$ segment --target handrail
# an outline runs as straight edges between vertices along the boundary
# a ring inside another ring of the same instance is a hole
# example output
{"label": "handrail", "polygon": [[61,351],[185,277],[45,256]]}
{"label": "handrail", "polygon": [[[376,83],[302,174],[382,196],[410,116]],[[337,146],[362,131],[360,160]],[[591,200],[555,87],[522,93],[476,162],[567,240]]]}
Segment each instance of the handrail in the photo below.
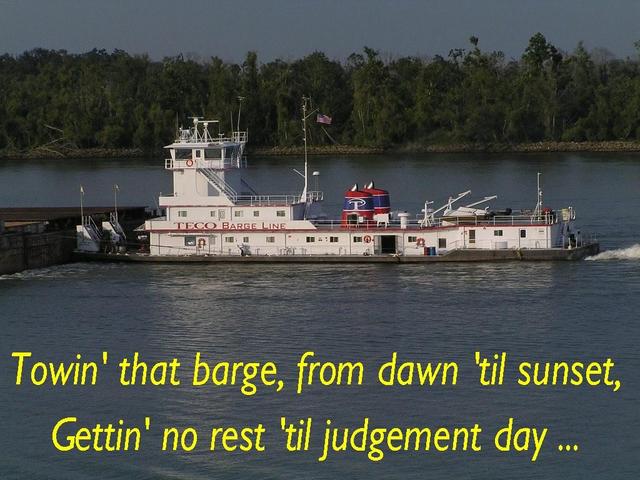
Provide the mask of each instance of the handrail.
{"label": "handrail", "polygon": [[[236,197],[236,203],[246,204],[259,206],[262,205],[287,205],[299,203],[302,201],[301,196],[296,194],[278,194],[274,195],[240,195]],[[317,202],[323,200],[323,191],[309,191],[307,194],[307,202]]]}
{"label": "handrail", "polygon": [[198,131],[198,129],[191,128],[185,131],[188,135],[179,137],[175,139],[174,144],[206,143],[211,144],[220,144],[230,142],[242,143],[247,142],[248,136],[247,131],[234,131],[230,137],[216,136],[218,137],[212,136],[208,133]]}
{"label": "handrail", "polygon": [[[556,222],[543,219],[532,219],[531,216],[495,216],[486,219],[478,218],[437,218],[427,226],[423,226],[421,220],[410,220],[406,222],[407,228],[412,230],[419,229],[441,228],[465,226],[467,227],[486,226],[497,227],[502,226],[525,225],[551,225]],[[343,220],[321,220],[313,221],[314,225],[332,228],[334,227],[360,229],[372,229],[401,228],[401,223],[399,219],[393,219],[380,227],[377,221],[373,220],[366,220],[361,223],[349,223]]]}
{"label": "handrail", "polygon": [[118,218],[115,212],[110,212],[110,215],[109,222],[116,233],[121,236],[126,240],[126,235],[121,225],[118,220]]}
{"label": "handrail", "polygon": [[212,185],[219,189],[221,194],[222,193],[228,197],[234,202],[236,202],[238,197],[237,193],[223,178],[219,176],[215,170],[208,168],[202,166],[199,160],[197,166],[198,170],[202,172]]}
{"label": "handrail", "polygon": [[86,215],[82,217],[82,225],[86,228],[93,240],[99,240],[103,237],[95,222],[91,216]]}

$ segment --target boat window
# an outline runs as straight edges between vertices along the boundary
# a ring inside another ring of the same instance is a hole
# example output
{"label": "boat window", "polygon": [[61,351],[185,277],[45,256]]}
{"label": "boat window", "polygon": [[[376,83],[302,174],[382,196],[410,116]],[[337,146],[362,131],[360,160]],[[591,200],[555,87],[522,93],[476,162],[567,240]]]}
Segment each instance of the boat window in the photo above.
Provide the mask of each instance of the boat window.
{"label": "boat window", "polygon": [[253,212],[253,216],[255,217],[259,217],[260,212],[258,211],[260,210],[254,210]]}
{"label": "boat window", "polygon": [[275,243],[275,237],[273,236],[269,236],[267,237],[266,238],[266,242],[269,243]]}
{"label": "boat window", "polygon": [[277,212],[277,216],[280,217],[284,217],[286,216],[286,212],[283,210],[278,210]]}
{"label": "boat window", "polygon": [[360,236],[354,236],[353,238],[353,242],[356,243],[361,243],[362,241],[362,237]]}
{"label": "boat window", "polygon": [[243,211],[241,210],[238,210],[234,211],[234,216],[237,217],[242,217],[243,215]]}
{"label": "boat window", "polygon": [[413,243],[417,241],[417,237],[415,236],[409,236],[408,238],[408,242],[411,243]]}
{"label": "boat window", "polygon": [[217,211],[213,210],[211,211],[210,212],[210,216],[214,218],[216,217],[216,212]]}
{"label": "boat window", "polygon": [[226,215],[225,214],[225,210],[223,209],[219,209],[218,212],[218,218],[221,219],[225,219]]}
{"label": "boat window", "polygon": [[526,238],[527,234],[527,231],[525,229],[521,229],[520,232],[520,238]]}
{"label": "boat window", "polygon": [[225,237],[225,243],[234,243],[234,237]]}
{"label": "boat window", "polygon": [[315,241],[315,237],[306,237],[306,242],[309,243],[314,243]]}
{"label": "boat window", "polygon": [[191,159],[192,157],[192,150],[190,149],[176,149],[175,153],[175,157],[177,160],[184,159]]}
{"label": "boat window", "polygon": [[184,239],[184,245],[190,247],[196,246],[196,236],[185,236]]}
{"label": "boat window", "polygon": [[330,243],[337,243],[339,240],[339,238],[335,236],[331,236],[333,237],[330,237]]}
{"label": "boat window", "polygon": [[494,236],[503,236],[503,230],[494,230]]}
{"label": "boat window", "polygon": [[438,241],[438,248],[443,248],[441,249],[447,248],[447,243],[446,238],[439,238]]}
{"label": "boat window", "polygon": [[221,157],[221,150],[219,149],[205,149],[205,158],[208,159],[220,159]]}
{"label": "boat window", "polygon": [[249,241],[249,237],[243,237],[243,243],[248,243]]}
{"label": "boat window", "polygon": [[234,147],[227,147],[225,150],[225,157],[226,159],[230,159],[234,157],[235,152],[236,148]]}
{"label": "boat window", "polygon": [[201,156],[201,150],[196,150],[195,152],[195,156],[198,158],[202,157]]}
{"label": "boat window", "polygon": [[185,210],[182,210],[178,211],[178,217],[187,217],[187,211]]}

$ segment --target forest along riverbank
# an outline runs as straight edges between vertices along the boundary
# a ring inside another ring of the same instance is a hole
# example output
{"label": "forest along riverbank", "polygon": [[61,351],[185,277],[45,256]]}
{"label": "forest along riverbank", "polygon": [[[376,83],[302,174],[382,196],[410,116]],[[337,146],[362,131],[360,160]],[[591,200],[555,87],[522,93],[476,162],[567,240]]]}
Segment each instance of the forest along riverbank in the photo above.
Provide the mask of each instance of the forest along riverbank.
{"label": "forest along riverbank", "polygon": [[[328,145],[310,146],[307,152],[311,155],[356,155],[406,153],[501,153],[574,152],[640,152],[640,142],[623,141],[581,142],[544,142],[508,144],[502,143],[489,143],[425,144],[415,143],[387,146]],[[6,150],[0,151],[0,159],[22,159],[107,158],[141,158],[163,156],[163,150],[149,150],[134,148],[102,148],[58,150],[36,148],[26,151]],[[268,156],[302,155],[304,151],[302,146],[260,146],[247,149],[249,155]]]}

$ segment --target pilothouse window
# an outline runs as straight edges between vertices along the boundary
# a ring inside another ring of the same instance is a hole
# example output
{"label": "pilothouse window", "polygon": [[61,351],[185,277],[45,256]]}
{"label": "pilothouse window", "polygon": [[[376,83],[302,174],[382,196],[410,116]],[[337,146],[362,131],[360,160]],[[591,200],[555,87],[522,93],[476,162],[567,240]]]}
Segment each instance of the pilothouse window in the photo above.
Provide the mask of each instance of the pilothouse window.
{"label": "pilothouse window", "polygon": [[235,147],[227,147],[225,150],[225,158],[228,159],[232,159],[234,156],[236,149]]}
{"label": "pilothouse window", "polygon": [[221,157],[221,150],[219,149],[205,149],[205,158],[208,159],[220,159]]}

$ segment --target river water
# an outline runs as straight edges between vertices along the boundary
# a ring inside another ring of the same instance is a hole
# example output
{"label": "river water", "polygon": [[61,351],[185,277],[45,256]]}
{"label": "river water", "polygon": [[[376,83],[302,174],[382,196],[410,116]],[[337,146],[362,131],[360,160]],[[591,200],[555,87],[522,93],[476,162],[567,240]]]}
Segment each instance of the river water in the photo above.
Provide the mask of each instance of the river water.
{"label": "river water", "polygon": [[[476,197],[499,194],[496,206],[532,209],[536,200],[536,172],[541,172],[546,206],[575,206],[582,230],[596,233],[607,253],[579,263],[541,263],[390,265],[160,265],[74,264],[0,277],[1,352],[0,415],[1,478],[58,479],[106,478],[110,479],[353,478],[504,478],[623,479],[640,477],[640,375],[640,323],[640,156],[616,154],[530,155],[453,155],[311,158],[330,212],[338,213],[344,188],[371,180],[391,192],[392,206],[418,212],[426,198],[443,204],[448,196],[471,188]],[[84,185],[86,205],[111,205],[114,184],[119,184],[121,205],[154,205],[158,193],[171,191],[170,178],[157,160],[83,160],[13,161],[0,163],[0,206],[78,205],[79,185]],[[197,350],[209,361],[275,361],[286,387],[279,393],[263,386],[255,396],[243,396],[237,387],[119,386],[116,363],[136,351],[149,362],[181,358],[187,380]],[[482,452],[389,452],[376,464],[359,452],[335,452],[319,464],[325,418],[337,426],[359,427],[366,416],[374,427],[481,425]],[[152,419],[138,452],[57,452],[51,444],[51,430],[58,418],[75,416],[83,427],[123,420],[126,426],[143,426],[145,417]],[[617,393],[605,386],[523,387],[516,384],[518,362],[602,361],[614,360],[613,376],[623,382]],[[31,351],[35,360],[58,362],[81,358],[100,361],[103,351],[109,351],[108,365],[101,366],[97,386],[35,387],[27,383],[16,387],[14,351]],[[382,387],[376,383],[376,368],[396,350],[402,362],[456,361],[460,368],[457,386]],[[322,361],[363,361],[366,371],[362,386],[310,387],[296,396],[297,360],[309,349]],[[300,158],[252,158],[248,175],[256,190],[277,192],[300,191],[301,180],[291,169],[300,167]],[[206,432],[213,427],[254,425],[264,423],[266,452],[209,452]],[[549,428],[537,461],[531,462],[532,452],[497,452],[492,435],[512,417],[517,427]],[[280,423],[282,415],[292,422],[311,416],[315,421],[309,452],[286,453]],[[508,352],[504,386],[480,387],[473,352],[489,355]],[[165,426],[194,427],[204,434],[192,452],[161,452],[161,431]],[[558,444],[579,444],[578,452],[559,452]]]}

